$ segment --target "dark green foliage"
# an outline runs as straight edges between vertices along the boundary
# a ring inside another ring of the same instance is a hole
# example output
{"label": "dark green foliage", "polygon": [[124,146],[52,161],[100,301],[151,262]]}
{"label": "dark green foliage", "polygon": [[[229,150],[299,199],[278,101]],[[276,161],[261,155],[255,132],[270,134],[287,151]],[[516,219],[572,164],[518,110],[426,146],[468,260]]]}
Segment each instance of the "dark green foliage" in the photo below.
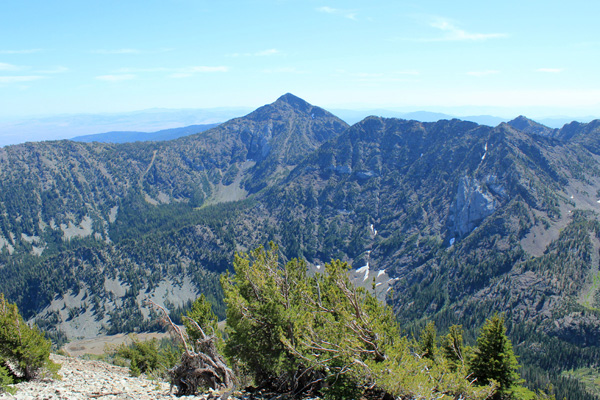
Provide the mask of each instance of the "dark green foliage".
{"label": "dark green foliage", "polygon": [[0,356],[0,393],[7,392],[11,394],[15,393],[17,391],[13,387],[9,386],[15,382],[9,371],[4,365],[4,360]]}
{"label": "dark green foliage", "polygon": [[419,345],[419,352],[421,356],[429,359],[434,360],[437,352],[436,335],[437,335],[435,326],[435,322],[429,322],[424,329],[420,332]]}
{"label": "dark green foliage", "polygon": [[[0,243],[11,243],[0,250],[0,291],[17,304],[26,319],[40,313],[52,300],[86,291],[90,298],[67,312],[73,323],[82,313],[91,311],[106,332],[153,328],[143,319],[137,299],[142,292],[152,293],[166,278],[176,286],[189,280],[207,297],[219,319],[226,315],[217,276],[228,269],[235,249],[250,249],[274,239],[281,244],[281,256],[287,260],[301,256],[314,266],[336,257],[357,268],[368,263],[397,280],[387,295],[403,327],[423,326],[423,320],[434,321],[438,330],[445,333],[451,325],[462,324],[465,342],[473,345],[477,328],[494,312],[505,312],[507,332],[523,365],[530,366],[537,378],[546,373],[556,392],[584,396],[562,370],[595,367],[600,353],[600,290],[586,290],[595,280],[595,243],[598,237],[597,216],[575,210],[596,204],[600,124],[571,124],[547,137],[501,125],[493,128],[456,120],[427,123],[370,117],[348,129],[339,119],[288,94],[276,102],[207,133],[161,144],[142,143],[125,145],[81,144],[66,141],[27,144],[0,149]],[[60,226],[80,225],[86,217],[92,220],[93,237],[67,239]],[[238,183],[252,195],[247,200],[233,203],[221,190],[231,183],[236,190]],[[121,299],[105,288],[105,278],[129,288]],[[51,330],[62,322],[60,314],[48,313],[43,329]],[[545,240],[561,230],[560,238],[549,245]],[[448,358],[442,342],[437,358]],[[460,370],[456,357],[448,368]],[[534,377],[535,389],[547,387]],[[44,246],[43,256],[32,255]]]}
{"label": "dark green foliage", "polygon": [[506,334],[506,329],[504,325],[504,318],[496,314],[486,321],[477,340],[477,345],[470,363],[470,368],[479,384],[485,385],[493,381],[497,382],[499,386],[498,391],[495,397],[499,399],[508,394],[513,387],[521,382],[518,372],[519,365],[513,351],[512,345]]}
{"label": "dark green foliage", "polygon": [[320,391],[328,398],[359,398],[367,386],[397,396],[421,397],[443,393],[450,393],[471,398],[484,398],[492,391],[491,386],[482,389],[471,387],[466,379],[466,371],[450,372],[442,363],[438,365],[411,353],[407,339],[401,335],[391,311],[363,289],[357,289],[348,280],[348,265],[336,260],[324,266],[324,271],[313,276],[307,276],[305,262],[295,259],[282,266],[278,263],[278,249],[272,245],[270,250],[258,249],[248,254],[236,255],[234,263],[235,275],[225,275],[222,280],[227,306],[227,340],[225,348],[230,359],[253,378],[258,386],[267,386],[276,391],[298,394],[308,391]]}
{"label": "dark green foliage", "polygon": [[153,339],[146,341],[140,341],[135,335],[131,335],[132,343],[128,345],[123,344],[116,348],[114,355],[129,360],[129,365],[131,376],[138,376],[142,373],[149,375],[166,378],[166,369],[172,368],[177,362],[181,353],[181,349],[169,340],[161,340]]}
{"label": "dark green foliage", "polygon": [[[212,309],[211,303],[208,302],[204,294],[201,294],[192,304],[191,308],[187,313],[187,317],[182,319],[183,324],[186,328],[186,332],[190,339],[193,343],[200,339],[203,339],[205,335],[220,335],[217,325],[218,320]],[[190,322],[187,318],[188,318],[194,321],[204,332],[204,334],[201,333],[195,325]]]}
{"label": "dark green foliage", "polygon": [[[55,374],[60,366],[52,362],[49,358],[51,344],[36,327],[31,327],[25,323],[16,306],[7,302],[0,292],[0,390],[13,380],[19,381],[36,379],[47,373]],[[7,363],[11,364],[11,370],[6,369]]]}
{"label": "dark green foliage", "polygon": [[464,355],[465,351],[463,341],[463,330],[461,325],[452,325],[449,329],[449,333],[442,338],[440,349],[443,357],[449,362],[451,369],[455,369],[465,364],[465,359]]}

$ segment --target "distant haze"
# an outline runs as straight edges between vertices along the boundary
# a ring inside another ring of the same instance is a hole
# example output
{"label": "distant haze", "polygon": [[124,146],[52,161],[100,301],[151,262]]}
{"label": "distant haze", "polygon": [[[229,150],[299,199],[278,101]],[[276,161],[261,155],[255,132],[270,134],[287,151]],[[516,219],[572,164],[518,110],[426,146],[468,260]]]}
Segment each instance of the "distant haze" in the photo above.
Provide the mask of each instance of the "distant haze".
{"label": "distant haze", "polygon": [[[540,117],[597,115],[600,105],[598,21],[600,2],[587,0],[543,1],[509,0],[477,3],[471,0],[371,1],[349,0],[332,2],[267,0],[235,1],[164,0],[143,2],[108,0],[100,1],[30,0],[0,2],[0,37],[7,38],[0,43],[0,118],[27,118],[43,115],[119,112],[152,108],[191,109],[222,107],[261,107],[287,91],[328,109],[387,109],[405,112],[426,111],[461,116],[488,115],[512,118],[522,114],[535,119]],[[175,126],[156,125],[144,126],[119,126],[118,130],[158,130]],[[48,122],[38,126],[57,137],[62,134]],[[177,121],[180,126],[208,121]],[[117,126],[97,126],[93,129],[116,130]],[[79,130],[73,134],[98,133]],[[20,136],[21,131],[14,129],[12,135]]]}
{"label": "distant haze", "polygon": [[[89,141],[82,136],[105,134],[103,139],[89,139],[104,141],[110,132],[112,139],[107,141],[116,142],[143,140],[167,140],[175,137],[168,137],[171,133],[158,139],[156,135],[149,139],[142,139],[145,134],[174,129],[179,131],[178,136],[197,132],[192,130],[183,134],[184,129],[194,125],[207,125],[221,123],[231,119],[243,116],[250,112],[251,108],[227,107],[208,109],[151,109],[124,113],[102,114],[80,114],[13,120],[0,120],[0,146],[36,141],[71,139],[82,141]],[[494,126],[512,119],[521,113],[508,117],[502,117],[490,115],[455,115],[446,113],[426,111],[415,111],[407,112],[384,109],[365,109],[361,110],[341,109],[328,109],[332,113],[351,125],[356,123],[371,115],[389,118],[396,118],[426,122],[433,122],[443,119],[459,119],[475,122],[482,125]],[[589,122],[594,117],[567,117],[562,116],[551,118],[531,118],[551,128],[559,128],[572,121]],[[121,138],[116,138],[115,133],[122,133]]]}

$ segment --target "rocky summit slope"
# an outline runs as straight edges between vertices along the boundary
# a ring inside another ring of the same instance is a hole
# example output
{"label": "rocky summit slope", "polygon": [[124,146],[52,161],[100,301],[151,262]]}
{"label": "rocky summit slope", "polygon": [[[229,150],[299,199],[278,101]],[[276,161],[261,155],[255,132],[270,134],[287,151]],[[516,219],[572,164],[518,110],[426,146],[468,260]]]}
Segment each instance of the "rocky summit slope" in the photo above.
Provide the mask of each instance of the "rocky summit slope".
{"label": "rocky summit slope", "polygon": [[[57,355],[50,356],[54,362],[61,364],[60,374],[61,380],[47,379],[22,383],[15,385],[17,391],[15,395],[4,394],[5,398],[25,399],[89,399],[93,398],[112,399],[162,399],[175,398],[175,396],[169,393],[169,383],[149,379],[144,376],[136,377],[130,377],[128,369],[112,365],[99,361],[91,361]],[[206,396],[198,396],[197,399],[206,399]]]}
{"label": "rocky summit slope", "polygon": [[[182,399],[174,395],[175,389],[171,390],[169,383],[142,375],[138,377],[130,376],[128,368],[120,367],[103,362],[63,356],[52,354],[51,359],[55,362],[61,364],[60,379],[45,379],[20,383],[12,387],[17,389],[15,394],[0,394],[0,399],[7,399],[30,400],[36,399],[53,400],[76,400],[101,399],[126,400]],[[213,391],[209,388],[206,392],[182,397],[191,400],[236,400],[273,398],[273,394],[247,393],[245,391],[231,390],[224,392]],[[306,400],[320,400],[317,396]]]}
{"label": "rocky summit slope", "polygon": [[416,329],[426,320],[434,320],[441,331],[453,323],[465,326],[467,338],[474,337],[485,319],[497,312],[504,313],[516,350],[541,387],[549,379],[575,393],[574,385],[563,383],[565,371],[597,367],[600,350],[600,121],[573,123],[552,131],[523,117],[493,128],[459,120],[443,120],[431,123],[370,117],[350,127],[329,113],[288,93],[273,103],[209,131],[168,142],[115,145],[60,142],[26,144],[0,149],[0,267],[3,273],[0,290],[45,329],[72,337],[148,329],[153,315],[142,305],[145,297],[168,306],[176,317],[187,300],[205,292],[220,316],[224,315],[217,275],[229,269],[234,254],[273,241],[279,244],[282,258],[304,257],[314,272],[333,257],[351,263],[353,280],[390,303],[405,329]]}

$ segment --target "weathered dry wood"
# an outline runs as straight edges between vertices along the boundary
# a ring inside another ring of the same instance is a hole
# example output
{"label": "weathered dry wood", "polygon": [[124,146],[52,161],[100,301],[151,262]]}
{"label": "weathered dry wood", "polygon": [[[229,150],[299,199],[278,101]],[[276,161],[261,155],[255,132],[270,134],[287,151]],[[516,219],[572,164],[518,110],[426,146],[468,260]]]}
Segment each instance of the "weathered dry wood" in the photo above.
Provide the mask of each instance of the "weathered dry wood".
{"label": "weathered dry wood", "polygon": [[197,340],[193,343],[190,343],[189,337],[185,331],[173,323],[165,309],[148,299],[147,304],[160,310],[163,314],[163,321],[169,325],[170,329],[183,344],[185,348],[178,365],[168,371],[170,378],[171,388],[177,387],[176,395],[193,395],[197,393],[199,388],[210,388],[216,390],[223,390],[233,388],[236,380],[233,371],[227,367],[225,360],[219,353],[216,346],[217,338],[215,334],[208,336],[196,322],[189,319],[202,334],[202,339]]}

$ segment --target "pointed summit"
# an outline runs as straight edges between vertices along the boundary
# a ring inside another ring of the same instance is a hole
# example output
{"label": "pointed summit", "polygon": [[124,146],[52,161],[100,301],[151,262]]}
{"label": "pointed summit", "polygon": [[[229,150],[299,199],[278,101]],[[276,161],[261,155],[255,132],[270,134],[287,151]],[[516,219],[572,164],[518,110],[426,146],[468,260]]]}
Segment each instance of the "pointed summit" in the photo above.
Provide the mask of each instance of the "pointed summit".
{"label": "pointed summit", "polygon": [[286,93],[277,99],[274,104],[286,104],[300,111],[304,112],[308,112],[313,106],[304,100],[290,93]]}
{"label": "pointed summit", "polygon": [[547,136],[553,134],[553,129],[541,124],[522,115],[506,123],[512,127],[526,133]]}
{"label": "pointed summit", "polygon": [[288,92],[272,103],[262,106],[245,116],[228,121],[204,133],[186,138],[189,149],[194,149],[188,157],[191,159],[201,152],[206,163],[201,166],[205,169],[218,168],[223,178],[218,183],[228,186],[236,179],[244,190],[250,193],[256,192],[267,186],[272,185],[300,162],[306,155],[315,150],[323,143],[341,134],[348,126],[344,121],[323,109],[312,105]]}

